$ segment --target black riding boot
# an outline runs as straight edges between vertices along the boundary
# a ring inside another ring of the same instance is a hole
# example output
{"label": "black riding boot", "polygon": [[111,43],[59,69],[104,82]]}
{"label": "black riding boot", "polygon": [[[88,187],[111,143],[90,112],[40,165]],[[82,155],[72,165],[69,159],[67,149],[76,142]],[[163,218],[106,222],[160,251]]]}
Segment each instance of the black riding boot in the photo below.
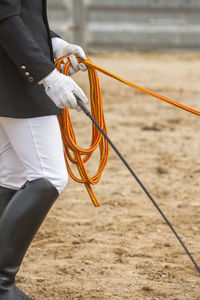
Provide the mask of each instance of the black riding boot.
{"label": "black riding boot", "polygon": [[1,217],[1,216],[4,210],[9,202],[16,192],[17,190],[7,188],[0,186],[0,219]]}
{"label": "black riding boot", "polygon": [[23,186],[12,198],[5,210],[0,220],[0,300],[30,300],[30,298],[18,289],[15,284],[15,277],[25,254],[31,242],[52,205],[58,197],[58,191],[46,178],[40,178],[30,182],[28,180]]}

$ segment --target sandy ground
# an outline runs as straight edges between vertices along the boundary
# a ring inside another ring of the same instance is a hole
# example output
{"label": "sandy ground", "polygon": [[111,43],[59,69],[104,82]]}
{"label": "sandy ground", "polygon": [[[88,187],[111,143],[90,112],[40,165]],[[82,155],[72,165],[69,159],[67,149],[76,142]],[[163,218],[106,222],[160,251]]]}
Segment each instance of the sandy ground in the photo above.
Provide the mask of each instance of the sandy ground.
{"label": "sandy ground", "polygon": [[[109,163],[100,183],[94,189],[101,203],[101,208],[94,208],[84,187],[70,180],[67,187],[52,209],[33,242],[25,258],[17,279],[19,286],[31,296],[38,300],[49,299],[61,300],[66,299],[122,299],[147,300],[168,299],[172,300],[200,299],[200,276],[170,230],[151,203],[114,153],[110,151]],[[136,91],[102,75],[101,80],[106,120],[110,136],[168,217],[200,265],[200,201],[199,197],[200,187],[200,141],[199,136],[200,118]],[[200,54],[185,53],[177,54],[157,54],[117,53],[112,56],[108,54],[97,55],[90,57],[94,62],[119,75],[134,82],[187,105],[200,109]],[[73,114],[74,124],[81,146],[88,145],[90,140],[90,121],[81,114]],[[91,171],[97,167],[98,161],[96,155],[88,167]],[[83,83],[87,75],[75,77],[83,88],[87,89]]]}

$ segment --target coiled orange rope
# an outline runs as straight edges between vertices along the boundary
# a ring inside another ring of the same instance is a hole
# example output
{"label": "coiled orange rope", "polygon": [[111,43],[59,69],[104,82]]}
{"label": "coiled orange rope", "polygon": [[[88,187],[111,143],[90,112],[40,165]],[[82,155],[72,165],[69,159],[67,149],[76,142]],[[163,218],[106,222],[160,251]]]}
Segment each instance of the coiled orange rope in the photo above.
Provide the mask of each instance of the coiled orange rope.
{"label": "coiled orange rope", "polygon": [[[72,124],[68,109],[63,109],[62,114],[58,116],[63,141],[64,145],[64,149],[65,159],[68,171],[71,177],[76,181],[84,184],[90,196],[93,203],[97,208],[100,204],[91,186],[98,183],[105,168],[108,160],[109,150],[109,144],[101,134],[99,130],[92,123],[92,138],[90,146],[88,149],[84,149],[78,146]],[[88,67],[88,73],[90,85],[90,90],[91,112],[94,118],[106,134],[107,132],[104,116],[102,98],[97,72],[92,68]],[[100,157],[98,170],[96,174],[91,177],[89,176],[85,165],[90,158],[98,146],[100,153]],[[71,167],[69,162],[76,165],[79,172],[81,178],[77,178],[72,171]],[[69,61],[65,66],[63,72],[67,76],[70,65]],[[60,67],[63,58],[56,61],[56,67],[60,72]]]}
{"label": "coiled orange rope", "polygon": [[[68,109],[64,109],[61,115],[58,116],[63,140],[64,144],[66,165],[71,176],[76,182],[84,183],[89,194],[95,206],[99,206],[100,205],[96,196],[91,187],[91,183],[93,185],[99,182],[100,178],[108,160],[109,146],[107,142],[95,126],[92,123],[92,141],[89,149],[82,149],[77,144]],[[84,61],[77,57],[78,61],[85,64],[88,68],[88,72],[90,85],[91,112],[93,116],[102,129],[107,133],[102,104],[102,98],[98,76],[96,70],[97,70],[115,79],[140,91],[147,94],[194,114],[200,116],[200,111],[194,109],[179,103],[141,87],[118,76],[94,64],[88,59]],[[99,168],[96,174],[90,178],[85,168],[85,164],[89,159],[94,151],[99,145],[100,157]],[[78,179],[73,173],[69,164],[69,161],[77,166],[81,179]],[[56,61],[56,67],[60,72],[60,66],[65,56]],[[67,75],[70,65],[69,61],[64,68],[63,73]],[[70,150],[74,153],[72,157]],[[82,158],[83,154],[85,158]]]}

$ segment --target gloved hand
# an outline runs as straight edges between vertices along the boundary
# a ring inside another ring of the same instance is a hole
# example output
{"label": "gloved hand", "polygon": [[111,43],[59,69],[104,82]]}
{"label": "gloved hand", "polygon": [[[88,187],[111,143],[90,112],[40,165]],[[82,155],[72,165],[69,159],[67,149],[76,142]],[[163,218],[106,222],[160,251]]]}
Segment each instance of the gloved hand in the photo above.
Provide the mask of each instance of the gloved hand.
{"label": "gloved hand", "polygon": [[71,108],[75,109],[79,112],[81,110],[77,103],[76,96],[85,104],[89,102],[86,96],[80,87],[76,84],[72,78],[61,73],[55,69],[49,74],[49,75],[39,82],[39,84],[43,84],[46,93],[51,99],[54,102],[56,106],[62,109],[65,108]]}
{"label": "gloved hand", "polygon": [[[81,59],[85,60],[87,59],[83,49],[79,46],[73,44],[69,44],[69,43],[65,41],[60,38],[56,37],[55,37],[53,38],[52,39],[53,53],[54,57],[56,60],[64,56],[69,55],[69,59],[71,63],[71,67],[69,68],[69,72],[68,74],[69,76],[74,74],[75,73],[80,70],[82,71],[86,71],[88,69],[87,68],[83,63],[79,63],[75,56],[75,54],[79,56]],[[68,60],[66,57],[64,60],[63,58],[63,64],[61,64],[61,71],[63,70],[65,62],[66,64]]]}

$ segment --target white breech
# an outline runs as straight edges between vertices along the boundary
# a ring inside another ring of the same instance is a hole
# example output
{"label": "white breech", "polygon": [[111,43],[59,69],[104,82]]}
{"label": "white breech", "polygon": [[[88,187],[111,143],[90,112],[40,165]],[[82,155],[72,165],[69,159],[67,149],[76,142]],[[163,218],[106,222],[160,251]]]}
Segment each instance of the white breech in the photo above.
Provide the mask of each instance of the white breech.
{"label": "white breech", "polygon": [[47,116],[25,119],[21,119],[0,117],[0,186],[7,187],[13,189],[19,189],[24,183],[27,180],[31,181],[41,177],[47,178],[57,189],[60,194],[65,187],[68,180],[68,173],[66,168],[63,150],[63,145],[59,126],[57,116],[53,115],[54,116]]}

